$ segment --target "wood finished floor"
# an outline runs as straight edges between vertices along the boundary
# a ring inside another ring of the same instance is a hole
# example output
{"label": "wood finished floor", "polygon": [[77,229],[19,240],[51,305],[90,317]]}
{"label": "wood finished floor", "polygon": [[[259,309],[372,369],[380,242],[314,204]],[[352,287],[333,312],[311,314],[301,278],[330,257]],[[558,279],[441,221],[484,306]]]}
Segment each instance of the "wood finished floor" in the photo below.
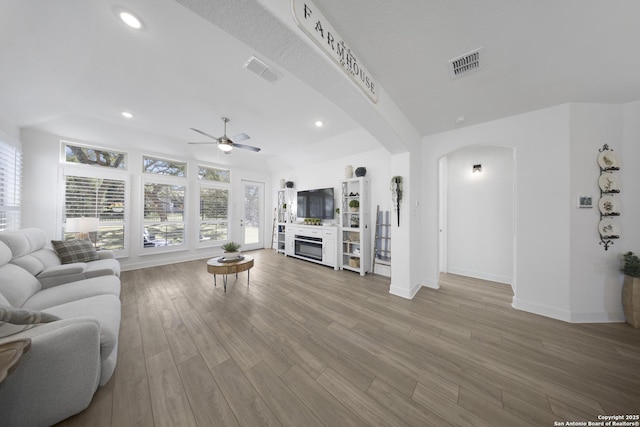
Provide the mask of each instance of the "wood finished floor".
{"label": "wood finished floor", "polygon": [[422,288],[412,301],[388,295],[388,278],[338,271],[264,250],[251,253],[256,259],[248,287],[246,273],[230,277],[227,293],[215,286],[203,260],[122,273],[122,318],[117,369],[109,384],[98,390],[89,408],[58,426],[331,426],[553,426],[555,421],[597,420],[600,414],[637,414],[640,410],[640,331],[623,324],[569,324],[511,309],[510,286],[452,275],[443,275],[440,290]]}

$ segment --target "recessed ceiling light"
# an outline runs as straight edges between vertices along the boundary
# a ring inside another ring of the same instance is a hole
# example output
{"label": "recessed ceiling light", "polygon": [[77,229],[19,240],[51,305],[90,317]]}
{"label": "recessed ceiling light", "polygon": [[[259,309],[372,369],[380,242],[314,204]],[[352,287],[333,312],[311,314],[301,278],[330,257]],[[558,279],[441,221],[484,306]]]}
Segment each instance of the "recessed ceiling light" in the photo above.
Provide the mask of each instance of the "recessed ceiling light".
{"label": "recessed ceiling light", "polygon": [[130,12],[122,10],[120,10],[119,12],[118,10],[118,15],[123,22],[132,28],[137,29],[141,29],[143,25],[141,20]]}
{"label": "recessed ceiling light", "polygon": [[460,116],[456,118],[455,121],[456,124],[459,125],[465,122],[466,118],[465,116]]}
{"label": "recessed ceiling light", "polygon": [[135,117],[134,114],[131,113],[126,111],[121,112],[121,114],[122,116],[128,119],[131,119]]}
{"label": "recessed ceiling light", "polygon": [[316,120],[318,121],[315,121],[315,126],[320,127],[324,126],[324,122],[320,120]]}

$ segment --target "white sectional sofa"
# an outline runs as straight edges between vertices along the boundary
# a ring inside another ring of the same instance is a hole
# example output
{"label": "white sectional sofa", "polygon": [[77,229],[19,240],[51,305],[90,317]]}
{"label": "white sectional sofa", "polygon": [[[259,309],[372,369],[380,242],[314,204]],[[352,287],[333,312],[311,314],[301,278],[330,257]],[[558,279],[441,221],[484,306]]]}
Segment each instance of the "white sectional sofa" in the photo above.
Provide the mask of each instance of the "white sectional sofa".
{"label": "white sectional sofa", "polygon": [[[51,256],[56,254],[47,244],[41,245],[41,230],[27,229],[0,233],[0,344],[23,338],[31,338],[31,347],[0,386],[0,425],[23,426],[49,426],[83,410],[89,405],[98,386],[105,385],[113,374],[117,360],[120,317],[120,295],[119,264],[113,257],[74,266],[73,273],[60,274],[69,264],[56,263]],[[29,253],[24,252],[24,242],[20,235],[29,240]]]}
{"label": "white sectional sofa", "polygon": [[112,251],[98,251],[94,253],[98,259],[86,262],[76,262],[63,264],[59,256],[49,242],[46,234],[43,230],[36,228],[23,228],[25,229],[0,232],[0,241],[5,243],[10,249],[12,253],[12,262],[28,271],[38,279],[44,287],[94,277],[106,275],[120,275],[120,264],[115,258]]}

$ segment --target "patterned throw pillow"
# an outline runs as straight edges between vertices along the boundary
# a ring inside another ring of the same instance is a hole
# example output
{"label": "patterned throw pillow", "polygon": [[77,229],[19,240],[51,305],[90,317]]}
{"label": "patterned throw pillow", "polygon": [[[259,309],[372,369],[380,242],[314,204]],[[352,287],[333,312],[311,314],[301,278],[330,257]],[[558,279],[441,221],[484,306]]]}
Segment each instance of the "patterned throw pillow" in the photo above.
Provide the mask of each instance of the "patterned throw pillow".
{"label": "patterned throw pillow", "polygon": [[53,240],[51,242],[62,264],[66,264],[78,262],[87,262],[100,259],[92,243],[89,239],[76,239],[74,240],[59,241]]}
{"label": "patterned throw pillow", "polygon": [[0,305],[0,338],[12,335],[23,331],[41,323],[49,323],[60,319],[59,317],[48,313],[24,309],[18,309],[8,306]]}

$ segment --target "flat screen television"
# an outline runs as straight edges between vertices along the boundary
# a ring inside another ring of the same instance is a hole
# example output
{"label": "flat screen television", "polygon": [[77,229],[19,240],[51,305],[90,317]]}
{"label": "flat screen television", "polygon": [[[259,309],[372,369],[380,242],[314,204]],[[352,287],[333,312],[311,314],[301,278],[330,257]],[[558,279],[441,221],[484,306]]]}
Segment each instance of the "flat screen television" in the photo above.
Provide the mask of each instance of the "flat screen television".
{"label": "flat screen television", "polygon": [[322,189],[315,189],[297,192],[297,218],[309,218],[332,219],[334,218],[334,188],[324,188]]}

